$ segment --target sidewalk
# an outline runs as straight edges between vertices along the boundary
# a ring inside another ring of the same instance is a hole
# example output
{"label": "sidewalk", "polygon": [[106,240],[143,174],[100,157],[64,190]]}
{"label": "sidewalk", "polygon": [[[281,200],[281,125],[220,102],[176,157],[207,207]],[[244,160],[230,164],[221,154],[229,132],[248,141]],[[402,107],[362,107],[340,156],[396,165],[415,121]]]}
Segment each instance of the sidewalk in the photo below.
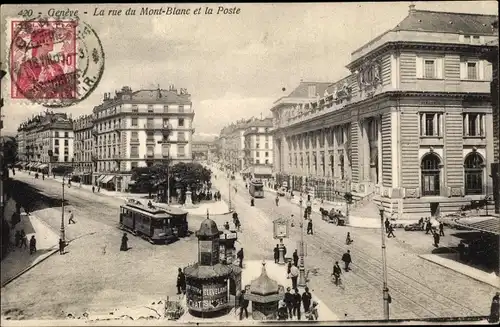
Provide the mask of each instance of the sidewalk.
{"label": "sidewalk", "polygon": [[[22,248],[13,247],[1,263],[1,285],[4,286],[19,274],[25,270],[35,265],[43,260],[57,250],[59,238],[46,224],[33,214],[28,216],[22,210],[21,215],[21,221],[11,231],[11,243],[15,244],[15,231],[24,229],[28,239],[28,246],[26,249]],[[29,240],[33,234],[37,241],[37,250],[34,254],[30,255],[29,250]],[[15,202],[11,198],[7,203],[6,208],[6,213],[10,207],[15,207]]]}
{"label": "sidewalk", "polygon": [[[364,217],[350,215],[349,218],[348,226],[361,228],[380,229],[381,227],[380,220],[371,218],[362,218]],[[312,201],[312,209],[313,213],[319,213],[319,208],[321,207],[329,211],[332,209],[336,210],[340,210],[342,214],[346,215],[346,206],[345,202],[339,201],[334,202],[328,201],[324,201],[322,203],[316,199]],[[404,226],[417,222],[417,220],[391,220],[391,223],[395,225],[396,228],[404,228]],[[300,204],[300,196],[295,196],[290,199],[285,196],[280,198],[286,200],[298,207]],[[269,188],[265,188],[266,191],[276,194],[275,190]],[[305,210],[305,202],[303,199],[303,207]]]}
{"label": "sidewalk", "polygon": [[490,274],[481,270],[459,262],[450,258],[451,256],[455,256],[458,254],[452,254],[440,255],[430,254],[426,254],[418,256],[423,259],[444,267],[450,269],[474,279],[490,285],[499,289],[500,289],[500,277],[493,273]]}

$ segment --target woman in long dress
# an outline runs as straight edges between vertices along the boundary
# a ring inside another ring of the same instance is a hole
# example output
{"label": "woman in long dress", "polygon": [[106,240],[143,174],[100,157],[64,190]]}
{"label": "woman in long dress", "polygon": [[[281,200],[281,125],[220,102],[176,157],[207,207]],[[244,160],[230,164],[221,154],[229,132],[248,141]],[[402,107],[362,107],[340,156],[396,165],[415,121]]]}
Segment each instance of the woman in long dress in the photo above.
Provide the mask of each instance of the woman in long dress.
{"label": "woman in long dress", "polygon": [[120,251],[127,251],[128,249],[128,238],[126,233],[124,233],[122,237]]}

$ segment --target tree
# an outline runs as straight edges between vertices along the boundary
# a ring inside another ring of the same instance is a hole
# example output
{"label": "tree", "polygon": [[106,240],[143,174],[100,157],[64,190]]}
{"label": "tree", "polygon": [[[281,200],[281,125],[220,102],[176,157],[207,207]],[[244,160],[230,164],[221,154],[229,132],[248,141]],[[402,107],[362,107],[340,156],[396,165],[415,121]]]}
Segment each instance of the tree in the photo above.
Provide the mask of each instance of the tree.
{"label": "tree", "polygon": [[[18,152],[17,147],[17,143],[15,139],[11,137],[2,137],[3,141],[3,146],[4,164],[8,167],[14,164],[17,160],[17,154]],[[1,139],[0,142],[2,141]]]}
{"label": "tree", "polygon": [[181,162],[171,167],[171,171],[170,175],[175,182],[174,184],[176,189],[180,189],[184,193],[188,187],[193,191],[195,191],[205,183],[210,182],[212,172],[199,163],[183,163]]}

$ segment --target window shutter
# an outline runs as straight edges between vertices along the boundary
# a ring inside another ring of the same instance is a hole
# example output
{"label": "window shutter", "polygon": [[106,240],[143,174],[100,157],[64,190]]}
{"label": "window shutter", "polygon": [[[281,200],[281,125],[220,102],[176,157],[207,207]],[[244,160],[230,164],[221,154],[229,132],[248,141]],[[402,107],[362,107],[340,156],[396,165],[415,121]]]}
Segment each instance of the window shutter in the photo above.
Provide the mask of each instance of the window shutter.
{"label": "window shutter", "polygon": [[416,59],[416,78],[423,78],[423,58],[417,56]]}
{"label": "window shutter", "polygon": [[490,81],[491,82],[493,78],[492,76],[493,74],[492,68],[492,64],[488,62],[485,62],[485,76],[484,76],[486,81]]}
{"label": "window shutter", "polygon": [[443,136],[444,134],[444,121],[443,114],[439,114],[439,136]]}
{"label": "window shutter", "polygon": [[478,60],[478,72],[479,72],[478,76],[479,80],[485,80],[485,71],[486,69],[484,64],[484,60],[480,60],[479,62]]}
{"label": "window shutter", "polygon": [[439,120],[438,114],[434,114],[433,117],[433,135],[431,136],[437,136],[438,134],[438,118]]}
{"label": "window shutter", "polygon": [[437,58],[436,61],[436,66],[435,66],[437,71],[436,74],[436,78],[441,79],[443,78],[443,62],[444,58]]}
{"label": "window shutter", "polygon": [[425,134],[425,115],[427,114],[423,113],[421,114],[420,115],[420,132],[421,136],[424,136]]}
{"label": "window shutter", "polygon": [[466,65],[467,65],[466,61],[462,58],[461,57],[460,64],[460,78],[461,80],[465,80],[467,77],[467,69]]}

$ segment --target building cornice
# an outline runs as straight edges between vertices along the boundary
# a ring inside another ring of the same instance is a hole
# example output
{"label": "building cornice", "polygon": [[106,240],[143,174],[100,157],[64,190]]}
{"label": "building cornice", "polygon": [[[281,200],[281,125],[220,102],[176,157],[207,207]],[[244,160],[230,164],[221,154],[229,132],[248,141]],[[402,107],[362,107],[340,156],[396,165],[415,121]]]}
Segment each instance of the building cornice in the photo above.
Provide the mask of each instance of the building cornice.
{"label": "building cornice", "polygon": [[395,41],[389,42],[383,44],[366,55],[355,60],[344,66],[350,70],[357,66],[358,66],[363,62],[371,60],[390,50],[409,50],[430,51],[428,50],[437,51],[445,51],[443,52],[456,51],[478,53],[483,51],[486,49],[494,49],[496,46],[488,45],[477,45],[453,43],[438,43],[422,42],[400,41]]}
{"label": "building cornice", "polygon": [[294,128],[304,124],[311,124],[319,126],[322,126],[325,119],[328,115],[341,114],[359,109],[359,107],[364,107],[379,103],[388,100],[392,101],[404,98],[411,98],[415,97],[422,98],[457,99],[479,101],[477,100],[490,101],[491,97],[490,93],[450,92],[432,92],[424,91],[426,92],[410,91],[388,91],[354,103],[348,104],[342,108],[334,111],[329,111],[326,108],[324,114],[316,116],[306,120],[300,120],[286,126],[273,128],[270,132],[276,134],[288,129]]}

